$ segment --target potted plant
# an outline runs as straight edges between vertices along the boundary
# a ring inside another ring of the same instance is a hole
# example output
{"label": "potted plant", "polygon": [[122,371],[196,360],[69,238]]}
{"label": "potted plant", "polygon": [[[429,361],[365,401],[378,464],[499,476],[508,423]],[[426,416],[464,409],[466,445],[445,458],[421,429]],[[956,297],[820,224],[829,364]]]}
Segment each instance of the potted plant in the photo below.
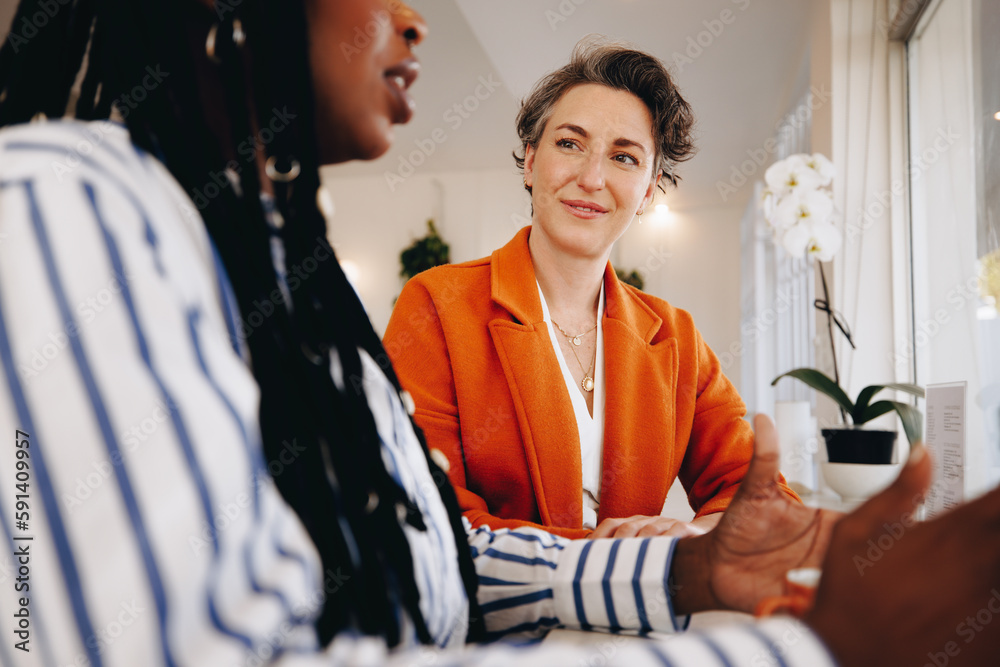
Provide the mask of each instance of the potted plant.
{"label": "potted plant", "polygon": [[826,443],[829,461],[833,463],[891,464],[896,437],[896,431],[861,429],[862,425],[884,414],[895,411],[899,417],[911,446],[922,437],[922,413],[914,406],[894,400],[871,401],[882,390],[889,389],[898,390],[920,397],[924,397],[924,390],[917,385],[906,383],[892,383],[866,386],[853,403],[838,383],[822,372],[809,368],[800,368],[782,374],[772,381],[772,386],[785,377],[794,377],[834,400],[840,408],[843,417],[850,416],[851,426],[846,428],[830,428],[821,430]]}
{"label": "potted plant", "polygon": [[629,272],[623,269],[616,269],[616,274],[619,280],[641,291],[644,289],[644,280],[641,274],[635,269]]}
{"label": "potted plant", "polygon": [[766,188],[761,202],[764,216],[772,230],[774,242],[792,256],[817,261],[823,294],[813,305],[826,314],[834,378],[814,369],[799,368],[780,375],[772,381],[772,387],[784,376],[794,377],[833,399],[838,404],[846,429],[823,429],[822,433],[827,445],[829,461],[833,463],[891,463],[897,432],[860,429],[861,425],[893,410],[900,416],[910,443],[920,438],[922,415],[913,405],[889,400],[871,401],[883,389],[895,389],[923,397],[923,390],[916,385],[894,383],[864,387],[854,403],[840,386],[833,327],[837,327],[853,349],[855,345],[844,317],[832,308],[823,263],[831,260],[842,245],[841,234],[835,223],[836,214],[832,193],[834,167],[826,157],[818,154],[794,154],[770,166],[765,174]]}
{"label": "potted plant", "polygon": [[424,237],[416,240],[399,254],[401,267],[400,276],[408,280],[420,272],[441,265],[450,263],[450,249],[448,244],[441,238],[436,229],[433,219],[427,219],[428,234]]}

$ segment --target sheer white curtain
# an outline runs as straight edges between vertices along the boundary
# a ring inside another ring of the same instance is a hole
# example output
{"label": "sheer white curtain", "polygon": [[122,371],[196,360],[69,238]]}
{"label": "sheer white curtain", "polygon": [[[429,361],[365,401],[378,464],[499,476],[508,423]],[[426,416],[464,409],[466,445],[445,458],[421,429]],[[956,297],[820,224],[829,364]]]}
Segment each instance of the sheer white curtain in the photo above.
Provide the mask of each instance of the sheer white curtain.
{"label": "sheer white curtain", "polygon": [[[743,350],[741,361],[741,392],[750,413],[761,412],[774,415],[775,400],[814,400],[814,393],[800,382],[786,380],[771,388],[770,382],[780,373],[799,367],[815,365],[815,318],[812,304],[815,292],[815,278],[812,264],[803,259],[793,259],[781,248],[774,245],[770,231],[759,206],[763,183],[759,180],[741,221],[741,339]],[[777,130],[774,162],[795,153],[810,153],[811,109],[811,92],[807,92],[791,108]]]}

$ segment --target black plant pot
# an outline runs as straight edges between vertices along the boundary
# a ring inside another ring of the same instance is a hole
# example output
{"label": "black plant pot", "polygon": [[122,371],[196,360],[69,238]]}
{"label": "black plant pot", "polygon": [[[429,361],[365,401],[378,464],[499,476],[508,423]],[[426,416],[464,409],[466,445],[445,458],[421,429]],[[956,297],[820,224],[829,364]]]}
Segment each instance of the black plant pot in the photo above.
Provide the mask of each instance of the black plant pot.
{"label": "black plant pot", "polygon": [[837,463],[891,464],[897,435],[896,431],[854,429],[847,428],[845,429],[825,429],[821,431],[826,443],[829,461]]}

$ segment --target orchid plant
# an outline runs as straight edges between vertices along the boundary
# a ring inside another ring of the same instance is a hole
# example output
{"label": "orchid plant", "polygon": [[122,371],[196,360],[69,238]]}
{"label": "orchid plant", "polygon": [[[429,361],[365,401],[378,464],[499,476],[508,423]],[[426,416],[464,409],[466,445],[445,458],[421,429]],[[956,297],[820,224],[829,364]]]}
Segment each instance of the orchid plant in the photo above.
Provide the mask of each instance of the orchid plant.
{"label": "orchid plant", "polygon": [[[835,213],[832,192],[832,186],[835,169],[830,160],[818,153],[811,154],[792,154],[769,167],[765,173],[766,188],[763,193],[762,204],[764,216],[772,230],[775,244],[783,247],[792,257],[818,260],[824,298],[815,300],[815,306],[827,314],[827,318],[834,374],[833,386],[839,390],[839,374],[833,335],[833,324],[837,325],[853,349],[854,345],[848,326],[841,316],[830,307],[828,288],[822,262],[831,260],[842,245],[841,233],[834,223]],[[790,374],[806,382],[803,377],[796,375],[797,371],[813,369],[798,369]],[[846,423],[847,415],[841,403],[841,415]]]}
{"label": "orchid plant", "polygon": [[774,234],[775,242],[783,247],[793,257],[814,257],[820,261],[830,261],[842,245],[842,235],[834,223],[835,212],[832,195],[832,185],[834,173],[833,163],[821,154],[794,154],[772,165],[765,173],[766,188],[763,193],[763,209],[764,215]]}
{"label": "orchid plant", "polygon": [[842,246],[841,234],[835,223],[836,214],[832,194],[834,166],[824,155],[794,154],[772,165],[765,173],[766,186],[761,202],[765,219],[771,228],[776,245],[781,245],[792,257],[818,260],[824,298],[814,300],[815,307],[826,313],[833,362],[834,378],[830,378],[816,369],[799,368],[780,375],[772,381],[772,386],[786,375],[799,380],[833,399],[838,405],[845,425],[849,414],[854,425],[858,426],[892,410],[899,415],[910,443],[920,438],[921,414],[917,409],[907,404],[888,400],[870,402],[876,393],[888,388],[923,397],[923,389],[915,385],[898,383],[869,386],[862,390],[856,402],[852,402],[840,386],[833,332],[834,324],[842,332],[850,345],[854,348],[850,330],[843,318],[830,304],[827,283],[822,263],[831,260]]}

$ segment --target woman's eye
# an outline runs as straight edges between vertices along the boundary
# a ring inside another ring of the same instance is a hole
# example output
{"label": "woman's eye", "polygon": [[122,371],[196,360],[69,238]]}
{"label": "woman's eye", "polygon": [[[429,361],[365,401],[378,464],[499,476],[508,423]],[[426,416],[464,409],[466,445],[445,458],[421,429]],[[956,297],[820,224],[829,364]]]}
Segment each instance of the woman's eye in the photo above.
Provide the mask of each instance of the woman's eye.
{"label": "woman's eye", "polygon": [[639,162],[634,156],[624,153],[614,156],[613,160],[614,159],[624,164],[634,165],[638,165]]}
{"label": "woman's eye", "polygon": [[561,139],[556,141],[556,146],[562,148],[577,148],[577,143],[569,139]]}

